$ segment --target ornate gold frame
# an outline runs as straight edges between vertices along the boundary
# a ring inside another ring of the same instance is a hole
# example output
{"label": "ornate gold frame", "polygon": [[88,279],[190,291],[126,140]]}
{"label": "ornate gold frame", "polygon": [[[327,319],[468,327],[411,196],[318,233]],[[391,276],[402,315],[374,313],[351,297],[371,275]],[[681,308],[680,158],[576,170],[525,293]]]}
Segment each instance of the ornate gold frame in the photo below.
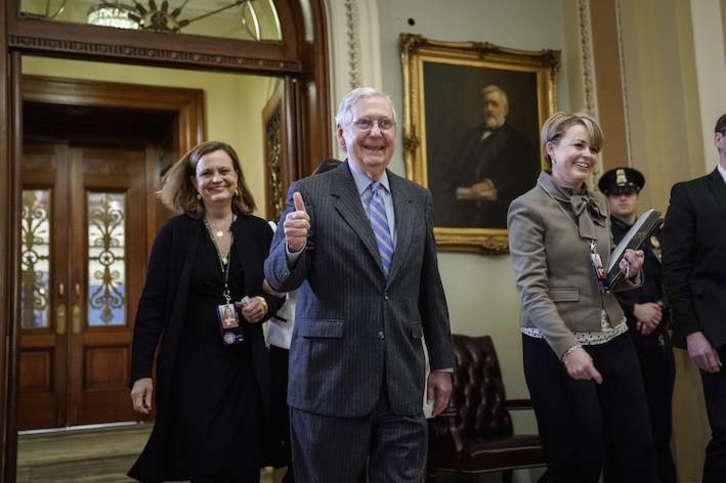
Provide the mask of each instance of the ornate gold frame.
{"label": "ornate gold frame", "polygon": [[[426,187],[428,186],[426,141],[423,62],[439,62],[477,67],[486,67],[506,70],[536,72],[537,76],[538,118],[540,126],[556,109],[556,78],[561,52],[554,50],[531,51],[507,48],[480,42],[450,42],[427,39],[419,35],[402,33],[399,39],[403,72],[404,95],[403,116],[403,151],[407,178]],[[440,249],[451,251],[473,251],[494,254],[508,253],[507,229],[434,227],[434,232],[437,244]]]}

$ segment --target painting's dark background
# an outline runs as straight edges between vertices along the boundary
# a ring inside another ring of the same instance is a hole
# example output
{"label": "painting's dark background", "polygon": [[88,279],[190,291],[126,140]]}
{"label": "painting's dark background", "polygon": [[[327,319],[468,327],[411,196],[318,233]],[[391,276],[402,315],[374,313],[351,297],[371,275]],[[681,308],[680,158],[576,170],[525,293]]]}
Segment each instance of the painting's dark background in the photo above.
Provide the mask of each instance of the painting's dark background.
{"label": "painting's dark background", "polygon": [[539,130],[537,84],[536,73],[424,61],[423,65],[424,81],[424,105],[426,120],[426,143],[428,178],[428,186],[433,195],[435,226],[454,226],[445,209],[446,203],[440,203],[437,210],[437,196],[442,199],[441,182],[451,176],[450,172],[452,160],[456,153],[461,139],[468,130],[484,122],[484,113],[482,89],[489,84],[496,84],[508,94],[509,106],[508,123],[526,137],[539,154]]}

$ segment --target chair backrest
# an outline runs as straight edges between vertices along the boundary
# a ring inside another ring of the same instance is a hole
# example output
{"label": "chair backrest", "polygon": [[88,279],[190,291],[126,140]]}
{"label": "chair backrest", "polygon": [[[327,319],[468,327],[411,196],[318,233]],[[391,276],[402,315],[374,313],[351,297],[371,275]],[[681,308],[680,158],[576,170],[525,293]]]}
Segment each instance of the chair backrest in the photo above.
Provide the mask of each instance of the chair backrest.
{"label": "chair backrest", "polygon": [[466,437],[493,437],[510,436],[514,433],[511,418],[506,406],[505,390],[497,357],[491,337],[487,336],[475,337],[453,334],[453,342],[456,365],[453,381],[453,390],[448,409],[456,412],[456,424],[459,434]]}

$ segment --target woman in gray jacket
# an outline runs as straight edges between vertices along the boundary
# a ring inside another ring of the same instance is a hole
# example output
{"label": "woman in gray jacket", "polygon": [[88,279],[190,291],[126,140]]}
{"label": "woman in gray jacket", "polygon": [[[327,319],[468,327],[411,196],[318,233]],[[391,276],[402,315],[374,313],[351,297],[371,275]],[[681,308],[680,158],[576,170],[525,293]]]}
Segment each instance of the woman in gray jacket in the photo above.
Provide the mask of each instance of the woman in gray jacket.
{"label": "woman in gray jacket", "polygon": [[[603,288],[612,245],[607,202],[601,194],[587,191],[585,180],[592,174],[602,142],[602,133],[596,122],[588,115],[559,112],[546,121],[542,129],[543,149],[552,173],[542,172],[534,188],[513,201],[508,212],[509,243],[516,283],[522,302],[522,328],[524,369],[546,455],[551,482],[596,483],[603,468],[606,483],[655,482],[653,445],[651,440],[647,405],[636,354],[627,333],[625,317],[615,297]],[[619,268],[625,276],[619,288],[630,288],[643,263],[643,252],[628,250]]]}

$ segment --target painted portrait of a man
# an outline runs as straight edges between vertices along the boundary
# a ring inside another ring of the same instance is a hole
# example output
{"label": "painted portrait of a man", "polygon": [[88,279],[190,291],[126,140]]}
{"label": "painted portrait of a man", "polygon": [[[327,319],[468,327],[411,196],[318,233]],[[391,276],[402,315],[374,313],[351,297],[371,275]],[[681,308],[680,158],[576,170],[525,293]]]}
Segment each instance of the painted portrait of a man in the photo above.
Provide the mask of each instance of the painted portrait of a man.
{"label": "painted portrait of a man", "polygon": [[[475,69],[458,66],[432,64],[429,69],[431,75],[426,79],[433,86],[446,71],[455,76],[458,86],[466,86],[467,98],[460,88],[449,94],[441,94],[433,88],[428,91],[437,95],[427,96],[427,137],[429,157],[428,184],[434,196],[434,219],[436,226],[453,227],[506,229],[506,216],[509,205],[514,199],[534,186],[541,167],[537,136],[538,131],[537,88],[535,75],[530,73],[496,71],[492,69]],[[449,102],[442,102],[440,95],[451,97]]]}

